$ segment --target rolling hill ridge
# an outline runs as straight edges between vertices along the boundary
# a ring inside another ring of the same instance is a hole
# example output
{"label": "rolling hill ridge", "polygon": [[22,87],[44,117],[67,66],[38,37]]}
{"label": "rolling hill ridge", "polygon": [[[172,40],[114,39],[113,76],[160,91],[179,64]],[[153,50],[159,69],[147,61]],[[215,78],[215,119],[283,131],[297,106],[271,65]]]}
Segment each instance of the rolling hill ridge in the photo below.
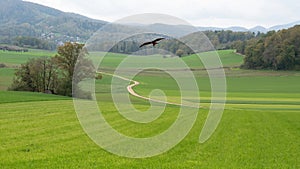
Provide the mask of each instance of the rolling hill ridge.
{"label": "rolling hill ridge", "polygon": [[[27,37],[32,37],[49,41],[57,44],[68,41],[85,42],[91,35],[108,22],[89,18],[78,14],[64,12],[56,9],[30,2],[19,0],[0,0],[0,43],[12,44],[15,38],[20,36]],[[259,26],[249,29],[238,26],[226,28],[208,27],[195,27],[187,25],[169,25],[160,23],[149,25],[144,25],[140,27],[152,30],[158,30],[161,32],[166,32],[174,34],[177,37],[181,37],[197,31],[218,30],[230,30],[236,32],[266,32],[272,30],[279,30],[289,28],[300,23],[300,21],[282,25],[274,26],[270,28],[266,28]]]}
{"label": "rolling hill ridge", "polygon": [[92,19],[76,14],[63,12],[52,8],[37,4],[29,2],[18,0],[0,0],[0,43],[8,43],[14,38],[18,36],[26,36],[42,38],[55,41],[55,42],[64,41],[83,41],[87,39],[93,33],[106,23],[105,21],[96,20]]}

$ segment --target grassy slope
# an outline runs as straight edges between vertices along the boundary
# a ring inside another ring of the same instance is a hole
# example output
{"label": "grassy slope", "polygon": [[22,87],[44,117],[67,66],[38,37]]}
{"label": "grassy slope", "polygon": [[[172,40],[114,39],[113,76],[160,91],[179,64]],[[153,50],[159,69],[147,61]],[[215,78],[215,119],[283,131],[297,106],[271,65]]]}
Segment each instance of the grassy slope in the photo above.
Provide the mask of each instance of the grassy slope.
{"label": "grassy slope", "polygon": [[[243,56],[237,54],[232,50],[221,50],[216,52],[209,52],[201,53],[199,54],[200,58],[203,57],[219,56],[221,60],[224,67],[232,67],[241,65],[243,61]],[[203,65],[199,62],[201,62],[196,55],[190,55],[192,56],[183,57],[183,60],[188,64],[190,68],[196,69],[199,68],[203,68]]]}
{"label": "grassy slope", "polygon": [[[223,64],[223,66],[229,67],[238,66],[242,63],[243,59],[243,56],[237,54],[232,50],[224,50],[220,51],[217,51],[217,53],[213,52],[208,52],[199,54],[200,57],[204,57],[215,56],[219,55],[220,58]],[[113,69],[117,67],[123,60],[126,56],[126,55],[117,54],[111,53],[106,54],[100,65],[100,69]],[[183,60],[190,68],[195,69],[204,68],[201,62],[201,61],[197,55],[193,55],[189,56],[183,57]],[[90,55],[92,59],[98,60],[96,58],[104,54],[92,53]],[[170,59],[172,62],[172,58],[165,58],[167,59],[160,58],[161,61],[162,61],[166,64],[168,64]],[[144,57],[141,61],[145,62],[143,61],[148,57]],[[138,59],[137,62],[139,61]]]}
{"label": "grassy slope", "polygon": [[[228,97],[229,103],[226,107],[222,120],[216,132],[208,142],[200,145],[197,141],[207,113],[207,108],[201,109],[196,123],[187,137],[178,145],[168,152],[155,157],[144,159],[131,159],[119,157],[106,152],[93,143],[83,131],[78,121],[71,101],[63,97],[34,93],[0,92],[0,133],[0,168],[299,168],[300,154],[300,118],[299,73],[292,72],[252,71],[237,70],[228,72]],[[145,125],[132,123],[126,120],[119,115],[113,105],[110,96],[110,83],[111,77],[106,76],[96,83],[96,89],[99,106],[106,118],[113,127],[124,134],[137,137],[143,137],[155,135],[163,131],[171,125],[176,117],[178,110],[175,106],[168,106],[162,117],[149,124]],[[166,77],[162,78],[155,73],[149,73],[135,78],[143,83],[135,89],[141,94],[148,95],[152,88],[164,89],[170,98],[177,97],[178,92],[174,86],[174,81]],[[205,76],[199,73],[197,78],[200,85],[200,91],[205,100],[209,99],[209,82]],[[144,110],[150,107],[148,102],[132,97],[132,101],[137,109]],[[235,64],[239,61],[234,57],[230,63]],[[107,62],[109,66],[116,64]]]}
{"label": "grassy slope", "polygon": [[56,53],[55,52],[40,50],[34,50],[32,49],[28,52],[22,52],[24,53],[16,52],[4,51],[0,51],[0,63],[4,63],[9,66],[14,65],[16,65],[24,63],[29,59],[32,58],[43,57],[47,57],[52,56]]}

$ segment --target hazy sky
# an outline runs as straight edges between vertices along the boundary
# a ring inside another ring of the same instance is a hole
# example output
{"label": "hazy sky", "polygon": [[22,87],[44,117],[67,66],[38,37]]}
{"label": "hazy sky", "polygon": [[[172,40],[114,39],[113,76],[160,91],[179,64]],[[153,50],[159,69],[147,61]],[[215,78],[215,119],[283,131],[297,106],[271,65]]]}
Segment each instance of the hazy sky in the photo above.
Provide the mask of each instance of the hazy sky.
{"label": "hazy sky", "polygon": [[144,13],[159,13],[171,15],[178,17],[187,21],[195,26],[215,26],[219,27],[242,26],[249,28],[259,25],[269,27],[280,24],[284,24],[300,20],[300,5],[299,0],[218,0],[26,0],[29,1],[34,2],[55,8],[67,12],[72,12],[81,14],[93,18],[112,22],[114,21],[130,15]]}

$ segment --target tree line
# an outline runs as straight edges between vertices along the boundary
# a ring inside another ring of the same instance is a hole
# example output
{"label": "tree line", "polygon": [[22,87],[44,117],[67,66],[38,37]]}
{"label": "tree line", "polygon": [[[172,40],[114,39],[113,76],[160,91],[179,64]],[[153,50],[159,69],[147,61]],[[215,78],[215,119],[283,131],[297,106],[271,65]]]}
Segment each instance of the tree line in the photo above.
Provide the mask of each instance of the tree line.
{"label": "tree line", "polygon": [[[187,55],[193,54],[193,51],[187,46],[182,42],[176,39],[167,39],[163,41],[162,41],[158,44],[156,46],[157,49],[161,49],[167,51],[166,54],[171,53],[180,57]],[[150,52],[152,51],[147,51],[147,49],[151,49],[152,47],[152,45],[141,48],[144,50],[143,53],[137,51],[139,51],[142,49],[139,47],[141,44],[141,43],[134,41],[121,41],[112,47],[109,51],[109,52],[127,54],[133,54],[137,52],[139,53],[136,54],[143,54],[147,55],[150,54],[154,54]]]}
{"label": "tree line", "polygon": [[[211,42],[214,47],[218,50],[223,49],[230,49],[232,48],[234,43],[238,41],[242,41],[241,42],[252,39],[260,35],[261,34],[256,34],[252,32],[235,32],[228,30],[226,31],[223,30],[219,31],[213,31],[195,32],[201,34],[202,37],[204,33]],[[189,39],[190,42],[194,41],[194,39],[199,37],[199,36],[195,36],[195,33],[193,33],[178,39],[167,38],[159,43],[156,47],[156,48],[164,50],[172,53],[180,57],[189,55],[194,53],[194,51],[192,50],[186,45],[181,41],[184,39]],[[131,54],[136,52],[140,50],[139,46],[140,46],[141,43],[133,40],[125,40],[120,42],[113,46],[110,50],[110,52],[126,54]],[[107,44],[103,43],[104,47]]]}
{"label": "tree line", "polygon": [[[53,57],[46,57],[34,59],[30,59],[27,63],[21,65],[21,67],[16,71],[14,80],[9,90],[22,91],[41,92],[45,93],[61,95],[66,96],[73,96],[73,91],[81,92],[80,96],[86,98],[90,98],[92,94],[88,93],[81,93],[83,92],[78,85],[80,81],[84,80],[86,78],[94,77],[94,67],[91,61],[87,59],[87,51],[82,44],[67,42],[62,46],[58,47],[57,54]],[[76,63],[78,68],[83,71],[74,74]]]}
{"label": "tree line", "polygon": [[233,44],[238,41],[246,41],[252,39],[261,35],[260,33],[248,32],[234,32],[230,30],[225,31],[223,30],[219,31],[205,31],[203,32],[208,38],[217,50],[227,49],[231,49]]}
{"label": "tree line", "polygon": [[15,38],[14,38],[12,42],[12,44],[18,46],[22,47],[38,49],[51,50],[55,50],[57,46],[54,42],[52,42],[45,40],[40,39],[33,37],[19,36]]}
{"label": "tree line", "polygon": [[236,42],[233,46],[238,52],[245,55],[244,63],[242,66],[243,68],[252,69],[261,69],[284,70],[300,70],[300,25],[291,28],[282,30],[277,32],[271,31],[265,34],[261,34],[261,35],[255,38],[251,39],[247,41],[240,41]]}
{"label": "tree line", "polygon": [[[300,26],[295,26],[292,28],[279,31],[272,31],[265,33],[242,32],[224,31],[225,30],[217,31],[211,31],[197,32],[200,33],[204,33],[208,38],[217,50],[226,49],[236,49],[237,52],[245,55],[244,63],[241,68],[252,69],[261,69],[284,70],[300,70]],[[187,39],[190,41],[198,37],[194,33],[178,39],[167,39],[159,43],[156,47],[170,52],[181,57],[195,53],[190,48],[180,41],[180,39]],[[139,43],[135,42],[121,42],[112,48],[111,52],[130,54],[139,50]]]}
{"label": "tree line", "polygon": [[4,51],[8,51],[21,52],[28,52],[29,50],[25,48],[17,47],[19,46],[7,45],[0,45],[0,50]]}

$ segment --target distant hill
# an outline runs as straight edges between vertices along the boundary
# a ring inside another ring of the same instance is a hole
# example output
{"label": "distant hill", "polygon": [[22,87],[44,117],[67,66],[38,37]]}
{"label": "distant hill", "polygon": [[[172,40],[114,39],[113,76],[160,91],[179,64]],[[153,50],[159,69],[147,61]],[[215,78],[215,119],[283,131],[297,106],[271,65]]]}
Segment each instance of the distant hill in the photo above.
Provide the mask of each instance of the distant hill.
{"label": "distant hill", "polygon": [[197,31],[198,31],[195,27],[188,25],[169,25],[157,23],[158,24],[153,24],[145,26],[144,26],[145,28],[153,31],[158,32],[165,34],[171,35],[177,37],[181,37]]}
{"label": "distant hill", "polygon": [[250,29],[251,32],[260,32],[264,33],[268,32],[268,29],[264,27],[260,26],[256,26],[256,27]]}
{"label": "distant hill", "polygon": [[294,22],[286,24],[273,26],[269,28],[266,28],[262,26],[257,26],[249,29],[242,27],[237,26],[233,27],[224,28],[218,27],[199,27],[197,28],[201,31],[211,31],[230,30],[234,32],[245,32],[249,31],[251,32],[255,32],[268,33],[266,32],[274,30],[276,31],[284,29],[287,29],[292,27],[296,25],[300,25],[300,21],[296,21],[298,22]]}
{"label": "distant hill", "polygon": [[63,41],[84,41],[88,38],[97,30],[107,22],[103,21],[91,19],[77,14],[70,13],[66,13],[52,8],[37,4],[20,0],[0,0],[0,43],[10,42],[14,37],[21,36],[28,36],[41,38],[51,40],[56,42]]}
{"label": "distant hill", "polygon": [[287,29],[292,27],[296,25],[300,25],[300,21],[295,21],[297,22],[294,22],[286,24],[274,26],[270,28],[269,29],[269,30],[273,30],[278,31],[278,30]]}

